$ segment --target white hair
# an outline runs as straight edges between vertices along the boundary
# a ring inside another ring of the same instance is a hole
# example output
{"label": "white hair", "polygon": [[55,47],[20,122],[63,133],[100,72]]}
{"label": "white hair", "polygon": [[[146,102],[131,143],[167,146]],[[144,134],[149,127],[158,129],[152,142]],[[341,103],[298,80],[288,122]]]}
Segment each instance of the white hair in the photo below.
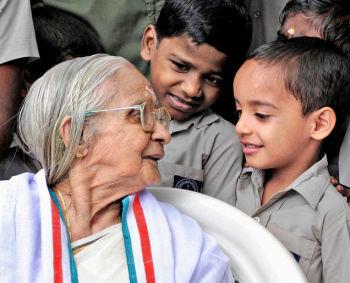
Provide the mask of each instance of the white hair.
{"label": "white hair", "polygon": [[[76,155],[83,131],[84,124],[86,121],[86,112],[100,109],[105,106],[110,97],[109,95],[103,92],[99,86],[122,68],[130,64],[127,60],[121,57],[110,56],[103,54],[92,55],[94,56],[83,57],[61,63],[52,68],[33,84],[28,94],[20,111],[18,119],[18,132],[25,148],[32,155],[39,160],[46,173],[48,185],[51,186],[61,181],[67,174]],[[70,136],[68,144],[65,146],[60,136],[59,130],[62,120],[65,116],[71,116],[71,122]]]}

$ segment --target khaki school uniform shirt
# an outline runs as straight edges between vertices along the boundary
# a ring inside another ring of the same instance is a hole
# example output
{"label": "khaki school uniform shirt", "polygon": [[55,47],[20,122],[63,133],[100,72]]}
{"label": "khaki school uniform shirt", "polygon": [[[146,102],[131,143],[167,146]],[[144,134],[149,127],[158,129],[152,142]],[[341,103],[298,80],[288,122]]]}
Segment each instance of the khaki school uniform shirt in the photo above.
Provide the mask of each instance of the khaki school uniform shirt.
{"label": "khaki school uniform shirt", "polygon": [[275,235],[294,256],[306,275],[310,283],[334,282],[341,283],[350,282],[350,210],[345,198],[340,195],[330,183],[330,176],[327,170],[327,159],[325,157],[300,176],[284,191],[276,194],[269,202],[261,207],[261,200],[263,191],[264,175],[262,171],[245,168],[242,173],[238,182],[236,206],[240,209],[253,217]]}
{"label": "khaki school uniform shirt", "polygon": [[181,188],[203,193],[210,196],[215,197],[228,203],[233,204],[235,200],[235,191],[238,179],[241,171],[243,155],[241,146],[233,125],[209,109],[196,116],[187,121],[171,121],[170,127],[170,131],[172,138],[171,142],[165,146],[165,156],[159,163],[161,175],[161,186]]}
{"label": "khaki school uniform shirt", "polygon": [[2,64],[16,59],[25,58],[28,62],[38,58],[39,56],[38,50],[36,42],[34,29],[31,12],[30,1],[28,0],[1,0],[0,3],[0,64]]}

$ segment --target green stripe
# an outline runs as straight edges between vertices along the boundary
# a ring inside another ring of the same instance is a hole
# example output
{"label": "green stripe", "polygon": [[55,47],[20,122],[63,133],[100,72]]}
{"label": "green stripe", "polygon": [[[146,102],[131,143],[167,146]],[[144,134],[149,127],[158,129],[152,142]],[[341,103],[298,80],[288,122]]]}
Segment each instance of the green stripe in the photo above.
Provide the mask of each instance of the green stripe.
{"label": "green stripe", "polygon": [[56,206],[59,212],[61,218],[66,228],[66,230],[68,241],[68,248],[70,260],[70,267],[71,279],[71,283],[78,283],[78,275],[76,266],[72,249],[70,241],[70,239],[66,223],[64,218],[62,209],[55,193],[52,189],[49,189],[50,194],[52,199]]}
{"label": "green stripe", "polygon": [[129,197],[125,197],[122,201],[122,229],[123,235],[126,254],[128,269],[129,275],[129,279],[130,283],[137,283],[137,277],[135,267],[134,259],[132,249],[132,245],[129,230],[127,224],[127,218],[126,220],[129,203]]}

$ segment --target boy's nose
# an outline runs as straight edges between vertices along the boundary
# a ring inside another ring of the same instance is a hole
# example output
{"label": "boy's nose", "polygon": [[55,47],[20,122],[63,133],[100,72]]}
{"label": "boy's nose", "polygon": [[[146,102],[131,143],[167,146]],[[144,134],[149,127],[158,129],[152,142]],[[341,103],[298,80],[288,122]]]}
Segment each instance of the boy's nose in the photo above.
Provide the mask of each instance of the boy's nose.
{"label": "boy's nose", "polygon": [[202,95],[202,86],[201,79],[197,76],[194,75],[186,77],[182,83],[181,88],[185,95],[192,98],[200,98]]}
{"label": "boy's nose", "polygon": [[251,133],[252,131],[250,125],[249,127],[249,122],[241,113],[241,115],[238,121],[235,126],[237,134],[240,136],[247,135]]}

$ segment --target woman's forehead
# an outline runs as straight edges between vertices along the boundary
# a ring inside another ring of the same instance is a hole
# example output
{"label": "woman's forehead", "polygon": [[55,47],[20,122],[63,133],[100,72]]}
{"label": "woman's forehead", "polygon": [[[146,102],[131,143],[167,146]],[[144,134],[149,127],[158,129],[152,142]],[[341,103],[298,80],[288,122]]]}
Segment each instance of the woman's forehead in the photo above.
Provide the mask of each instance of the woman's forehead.
{"label": "woman's forehead", "polygon": [[[115,106],[124,106],[130,104],[139,104],[145,102],[145,101],[155,103],[156,99],[153,90],[150,85],[147,79],[137,71],[138,72],[130,72],[127,77],[123,74],[117,74],[112,77],[109,84],[106,87],[106,91],[111,97],[111,102]],[[119,105],[115,105],[116,103]]]}

